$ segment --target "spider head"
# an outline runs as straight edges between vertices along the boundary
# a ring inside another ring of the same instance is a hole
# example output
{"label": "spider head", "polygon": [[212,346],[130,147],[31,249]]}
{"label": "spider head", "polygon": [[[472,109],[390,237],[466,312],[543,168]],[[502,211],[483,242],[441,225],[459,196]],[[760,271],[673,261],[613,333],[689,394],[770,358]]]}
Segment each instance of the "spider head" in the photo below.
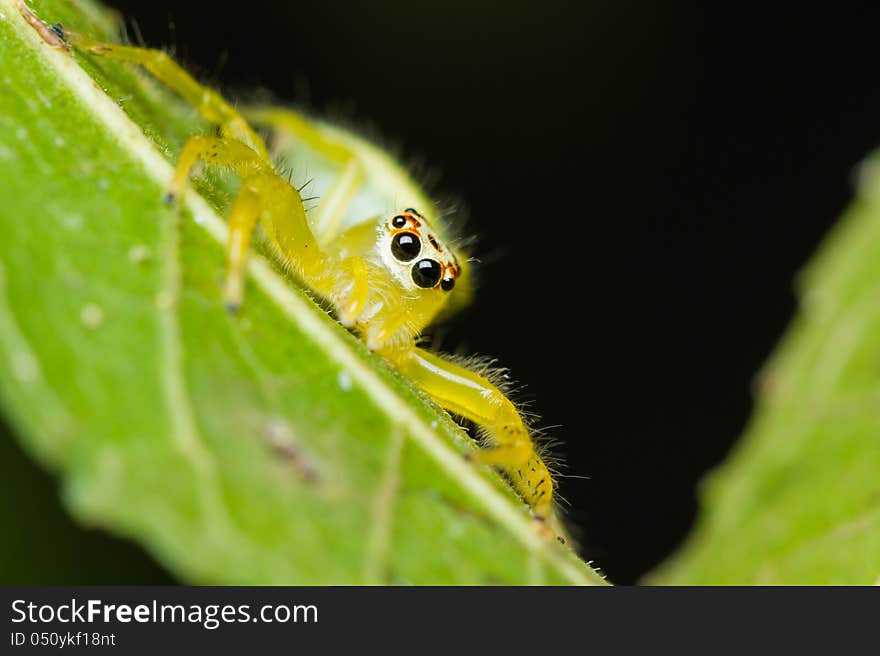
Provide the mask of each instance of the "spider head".
{"label": "spider head", "polygon": [[456,280],[462,272],[453,250],[442,242],[424,217],[411,207],[390,217],[388,221],[380,226],[379,235],[379,247],[382,260],[402,286],[410,291],[433,289],[449,292],[454,288]]}

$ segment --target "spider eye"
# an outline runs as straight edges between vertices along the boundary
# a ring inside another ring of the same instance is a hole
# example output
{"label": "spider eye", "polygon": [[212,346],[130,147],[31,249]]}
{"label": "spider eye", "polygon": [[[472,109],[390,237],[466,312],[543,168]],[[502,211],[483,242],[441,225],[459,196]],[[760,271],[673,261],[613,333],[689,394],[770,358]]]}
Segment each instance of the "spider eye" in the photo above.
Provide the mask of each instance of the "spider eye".
{"label": "spider eye", "polygon": [[441,287],[444,291],[449,292],[454,288],[455,284],[455,278],[445,278],[441,283]]}
{"label": "spider eye", "polygon": [[414,282],[418,287],[425,288],[434,288],[440,279],[441,271],[440,265],[437,261],[430,259],[422,259],[413,266],[411,275]]}
{"label": "spider eye", "polygon": [[394,236],[391,245],[391,253],[398,261],[407,262],[415,258],[419,253],[421,249],[421,242],[417,236],[408,232],[402,232]]}
{"label": "spider eye", "polygon": [[407,224],[407,219],[402,215],[396,215],[392,220],[392,226],[396,228],[404,228]]}

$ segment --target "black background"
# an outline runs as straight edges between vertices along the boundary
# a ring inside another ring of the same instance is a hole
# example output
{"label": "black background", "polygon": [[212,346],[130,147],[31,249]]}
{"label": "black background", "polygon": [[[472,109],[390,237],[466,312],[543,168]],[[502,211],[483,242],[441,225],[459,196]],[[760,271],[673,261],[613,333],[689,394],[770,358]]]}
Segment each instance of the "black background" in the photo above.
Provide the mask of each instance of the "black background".
{"label": "black background", "polygon": [[726,3],[722,9],[703,3],[512,1],[494,3],[385,1],[341,3],[322,1],[181,2],[172,0],[111,1],[136,21],[150,45],[173,45],[185,64],[234,95],[264,87],[277,98],[372,126],[441,173],[437,191],[456,194],[468,209],[483,265],[477,302],[442,333],[444,348],[493,354],[512,371],[557,437],[572,476],[560,481],[584,550],[617,583],[629,583],[662,560],[682,540],[695,518],[695,483],[726,454],[746,423],[751,407],[750,383],[793,315],[795,276],[851,197],[854,168],[880,139],[880,62],[875,19],[836,4],[817,13]]}

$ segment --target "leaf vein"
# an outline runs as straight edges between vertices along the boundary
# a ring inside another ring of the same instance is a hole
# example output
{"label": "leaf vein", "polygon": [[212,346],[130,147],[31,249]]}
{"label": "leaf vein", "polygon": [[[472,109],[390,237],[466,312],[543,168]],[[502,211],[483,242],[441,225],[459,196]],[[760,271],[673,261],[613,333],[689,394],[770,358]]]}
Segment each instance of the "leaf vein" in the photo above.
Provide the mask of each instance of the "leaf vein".
{"label": "leaf vein", "polygon": [[367,541],[364,574],[365,583],[376,585],[388,584],[388,574],[387,570],[393,526],[393,512],[399,488],[402,449],[405,441],[406,433],[399,427],[395,427],[390,436],[383,469],[373,498],[370,528]]}
{"label": "leaf vein", "polygon": [[[171,422],[171,438],[176,450],[189,461],[203,485],[199,485],[198,492],[205,523],[206,532],[218,531],[224,537],[231,533],[231,521],[225,507],[216,462],[206,446],[199,432],[184,377],[183,368],[183,353],[178,315],[181,286],[180,245],[180,223],[170,211],[163,223],[160,248],[162,264],[159,293],[156,301],[159,329],[159,366],[161,387]],[[208,538],[210,543],[221,536],[215,535]]]}

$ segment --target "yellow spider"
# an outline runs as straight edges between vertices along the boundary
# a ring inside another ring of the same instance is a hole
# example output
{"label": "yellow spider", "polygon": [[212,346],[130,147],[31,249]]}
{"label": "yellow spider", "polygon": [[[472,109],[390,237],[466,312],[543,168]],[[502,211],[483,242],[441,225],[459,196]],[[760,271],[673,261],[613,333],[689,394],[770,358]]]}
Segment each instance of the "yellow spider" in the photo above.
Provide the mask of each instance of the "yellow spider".
{"label": "yellow spider", "polygon": [[536,450],[528,426],[514,404],[487,377],[417,346],[419,335],[441,312],[469,294],[467,259],[451,247],[438,216],[429,216],[430,204],[415,185],[396,185],[395,194],[408,193],[410,197],[398,199],[404,208],[384,216],[367,215],[345,222],[345,217],[358,211],[358,193],[369,166],[395,176],[381,150],[341,129],[313,123],[290,110],[260,107],[247,115],[258,126],[295,136],[315,153],[340,165],[340,173],[322,194],[320,205],[307,214],[299,190],[280,174],[265,143],[241,113],[216,92],[200,84],[163,51],[101,42],[54,24],[52,32],[71,45],[97,56],[139,64],[192,105],[206,120],[219,127],[219,136],[192,136],[185,144],[165,201],[173,205],[184,195],[193,167],[199,162],[236,169],[243,182],[229,213],[228,267],[224,291],[227,309],[237,311],[243,299],[244,267],[253,231],[259,221],[277,253],[307,287],[331,303],[340,322],[357,333],[371,350],[382,356],[444,408],[479,425],[486,434],[486,445],[468,455],[472,462],[500,467],[540,522],[553,514],[554,484],[546,464]]}

